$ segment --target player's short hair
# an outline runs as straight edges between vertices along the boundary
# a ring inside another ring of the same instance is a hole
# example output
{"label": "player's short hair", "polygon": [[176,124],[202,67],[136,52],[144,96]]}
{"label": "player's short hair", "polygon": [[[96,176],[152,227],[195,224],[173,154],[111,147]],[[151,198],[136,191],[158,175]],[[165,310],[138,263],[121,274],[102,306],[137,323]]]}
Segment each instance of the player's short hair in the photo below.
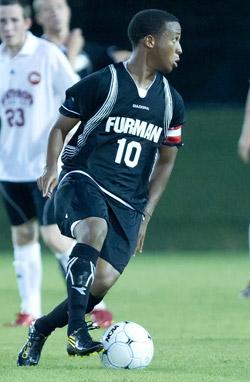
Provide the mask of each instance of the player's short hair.
{"label": "player's short hair", "polygon": [[147,9],[142,11],[141,11],[134,15],[130,22],[128,26],[128,36],[131,43],[133,47],[137,45],[141,39],[148,35],[159,36],[166,27],[166,23],[173,22],[180,22],[175,16],[168,12],[163,10],[155,9]]}
{"label": "player's short hair", "polygon": [[16,4],[20,5],[23,10],[23,15],[25,19],[28,18],[30,18],[32,15],[32,10],[29,2],[25,0],[0,0],[0,6],[16,5]]}

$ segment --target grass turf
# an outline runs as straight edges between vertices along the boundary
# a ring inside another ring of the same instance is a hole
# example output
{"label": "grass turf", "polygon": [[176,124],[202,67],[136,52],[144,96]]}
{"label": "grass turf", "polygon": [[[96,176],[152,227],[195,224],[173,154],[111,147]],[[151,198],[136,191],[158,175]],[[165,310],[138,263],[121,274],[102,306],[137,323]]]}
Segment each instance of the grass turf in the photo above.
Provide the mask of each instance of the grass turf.
{"label": "grass turf", "polygon": [[[27,329],[0,326],[0,380],[4,382],[40,382],[44,381],[91,382],[149,382],[153,380],[157,382],[232,382],[249,381],[250,377],[250,320],[249,316],[250,300],[243,300],[238,298],[239,291],[245,284],[250,273],[250,268],[246,253],[217,253],[213,252],[181,253],[161,253],[140,254],[133,259],[124,274],[107,297],[106,302],[113,311],[115,321],[130,320],[141,324],[151,333],[155,346],[155,354],[151,365],[143,370],[107,370],[102,367],[98,356],[80,358],[67,356],[65,350],[66,331],[61,329],[54,333],[47,341],[38,367],[20,368],[16,367],[16,356],[26,337]],[[16,288],[11,254],[7,253],[0,258],[1,279],[0,285],[1,323],[10,322],[18,308],[19,303]],[[65,288],[52,255],[44,257],[43,307],[45,313],[65,296]],[[99,338],[104,331],[93,332],[94,338]]]}

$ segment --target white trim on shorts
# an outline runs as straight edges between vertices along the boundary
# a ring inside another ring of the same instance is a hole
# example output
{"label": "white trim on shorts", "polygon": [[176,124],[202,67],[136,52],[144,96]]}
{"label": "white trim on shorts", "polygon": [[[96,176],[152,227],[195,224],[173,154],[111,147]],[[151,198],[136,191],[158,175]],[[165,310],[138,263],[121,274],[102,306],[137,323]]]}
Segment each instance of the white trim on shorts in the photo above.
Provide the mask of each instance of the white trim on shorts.
{"label": "white trim on shorts", "polygon": [[81,220],[76,220],[78,221],[73,222],[70,228],[71,234],[74,239],[75,237],[74,232],[73,232],[76,226],[80,221],[81,223]]}

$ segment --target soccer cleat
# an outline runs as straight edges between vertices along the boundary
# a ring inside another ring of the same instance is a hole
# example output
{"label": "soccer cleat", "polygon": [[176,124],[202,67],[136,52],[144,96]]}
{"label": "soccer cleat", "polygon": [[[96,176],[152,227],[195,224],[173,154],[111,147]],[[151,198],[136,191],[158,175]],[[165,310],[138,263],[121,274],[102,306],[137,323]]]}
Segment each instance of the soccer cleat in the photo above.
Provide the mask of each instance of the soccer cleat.
{"label": "soccer cleat", "polygon": [[109,310],[105,309],[93,309],[90,314],[93,324],[101,328],[107,328],[111,325],[113,321],[113,317],[111,312]]}
{"label": "soccer cleat", "polygon": [[80,328],[76,330],[68,337],[67,351],[69,356],[87,356],[95,352],[100,352],[103,348],[103,344],[102,346],[101,342],[93,341],[88,332],[85,328]]}
{"label": "soccer cleat", "polygon": [[100,328],[98,325],[91,321],[86,321],[87,329],[88,331],[95,330]]}
{"label": "soccer cleat", "polygon": [[18,312],[17,315],[16,320],[15,320],[8,324],[5,324],[5,326],[27,326],[27,327],[31,325],[31,324],[35,319],[31,314],[23,313]]}
{"label": "soccer cleat", "polygon": [[17,366],[34,366],[38,364],[43,346],[47,338],[36,330],[33,323],[30,327],[27,340],[20,352],[19,351],[17,362]]}

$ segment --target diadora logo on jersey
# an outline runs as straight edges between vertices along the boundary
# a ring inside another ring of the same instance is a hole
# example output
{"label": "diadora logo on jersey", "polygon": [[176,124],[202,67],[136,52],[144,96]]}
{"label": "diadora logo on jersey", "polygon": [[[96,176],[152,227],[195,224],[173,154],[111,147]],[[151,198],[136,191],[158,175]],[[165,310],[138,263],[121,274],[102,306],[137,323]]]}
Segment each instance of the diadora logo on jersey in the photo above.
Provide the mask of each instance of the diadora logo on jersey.
{"label": "diadora logo on jersey", "polygon": [[40,83],[41,79],[41,75],[40,73],[36,71],[31,71],[33,72],[29,73],[28,77],[28,81],[33,85],[35,85],[39,83]]}
{"label": "diadora logo on jersey", "polygon": [[137,104],[133,104],[132,107],[134,108],[146,110],[149,110],[149,107],[143,105]]}
{"label": "diadora logo on jersey", "polygon": [[1,99],[1,103],[4,105],[10,105],[15,104],[15,103],[17,100],[22,103],[20,104],[27,105],[32,105],[33,103],[33,96],[29,92],[21,90],[22,89],[10,89],[4,93]]}
{"label": "diadora logo on jersey", "polygon": [[151,123],[148,123],[144,121],[137,119],[122,117],[109,117],[106,123],[105,130],[107,133],[112,131],[119,134],[123,133],[132,135],[139,136],[148,140],[158,143],[163,129],[162,128]]}

